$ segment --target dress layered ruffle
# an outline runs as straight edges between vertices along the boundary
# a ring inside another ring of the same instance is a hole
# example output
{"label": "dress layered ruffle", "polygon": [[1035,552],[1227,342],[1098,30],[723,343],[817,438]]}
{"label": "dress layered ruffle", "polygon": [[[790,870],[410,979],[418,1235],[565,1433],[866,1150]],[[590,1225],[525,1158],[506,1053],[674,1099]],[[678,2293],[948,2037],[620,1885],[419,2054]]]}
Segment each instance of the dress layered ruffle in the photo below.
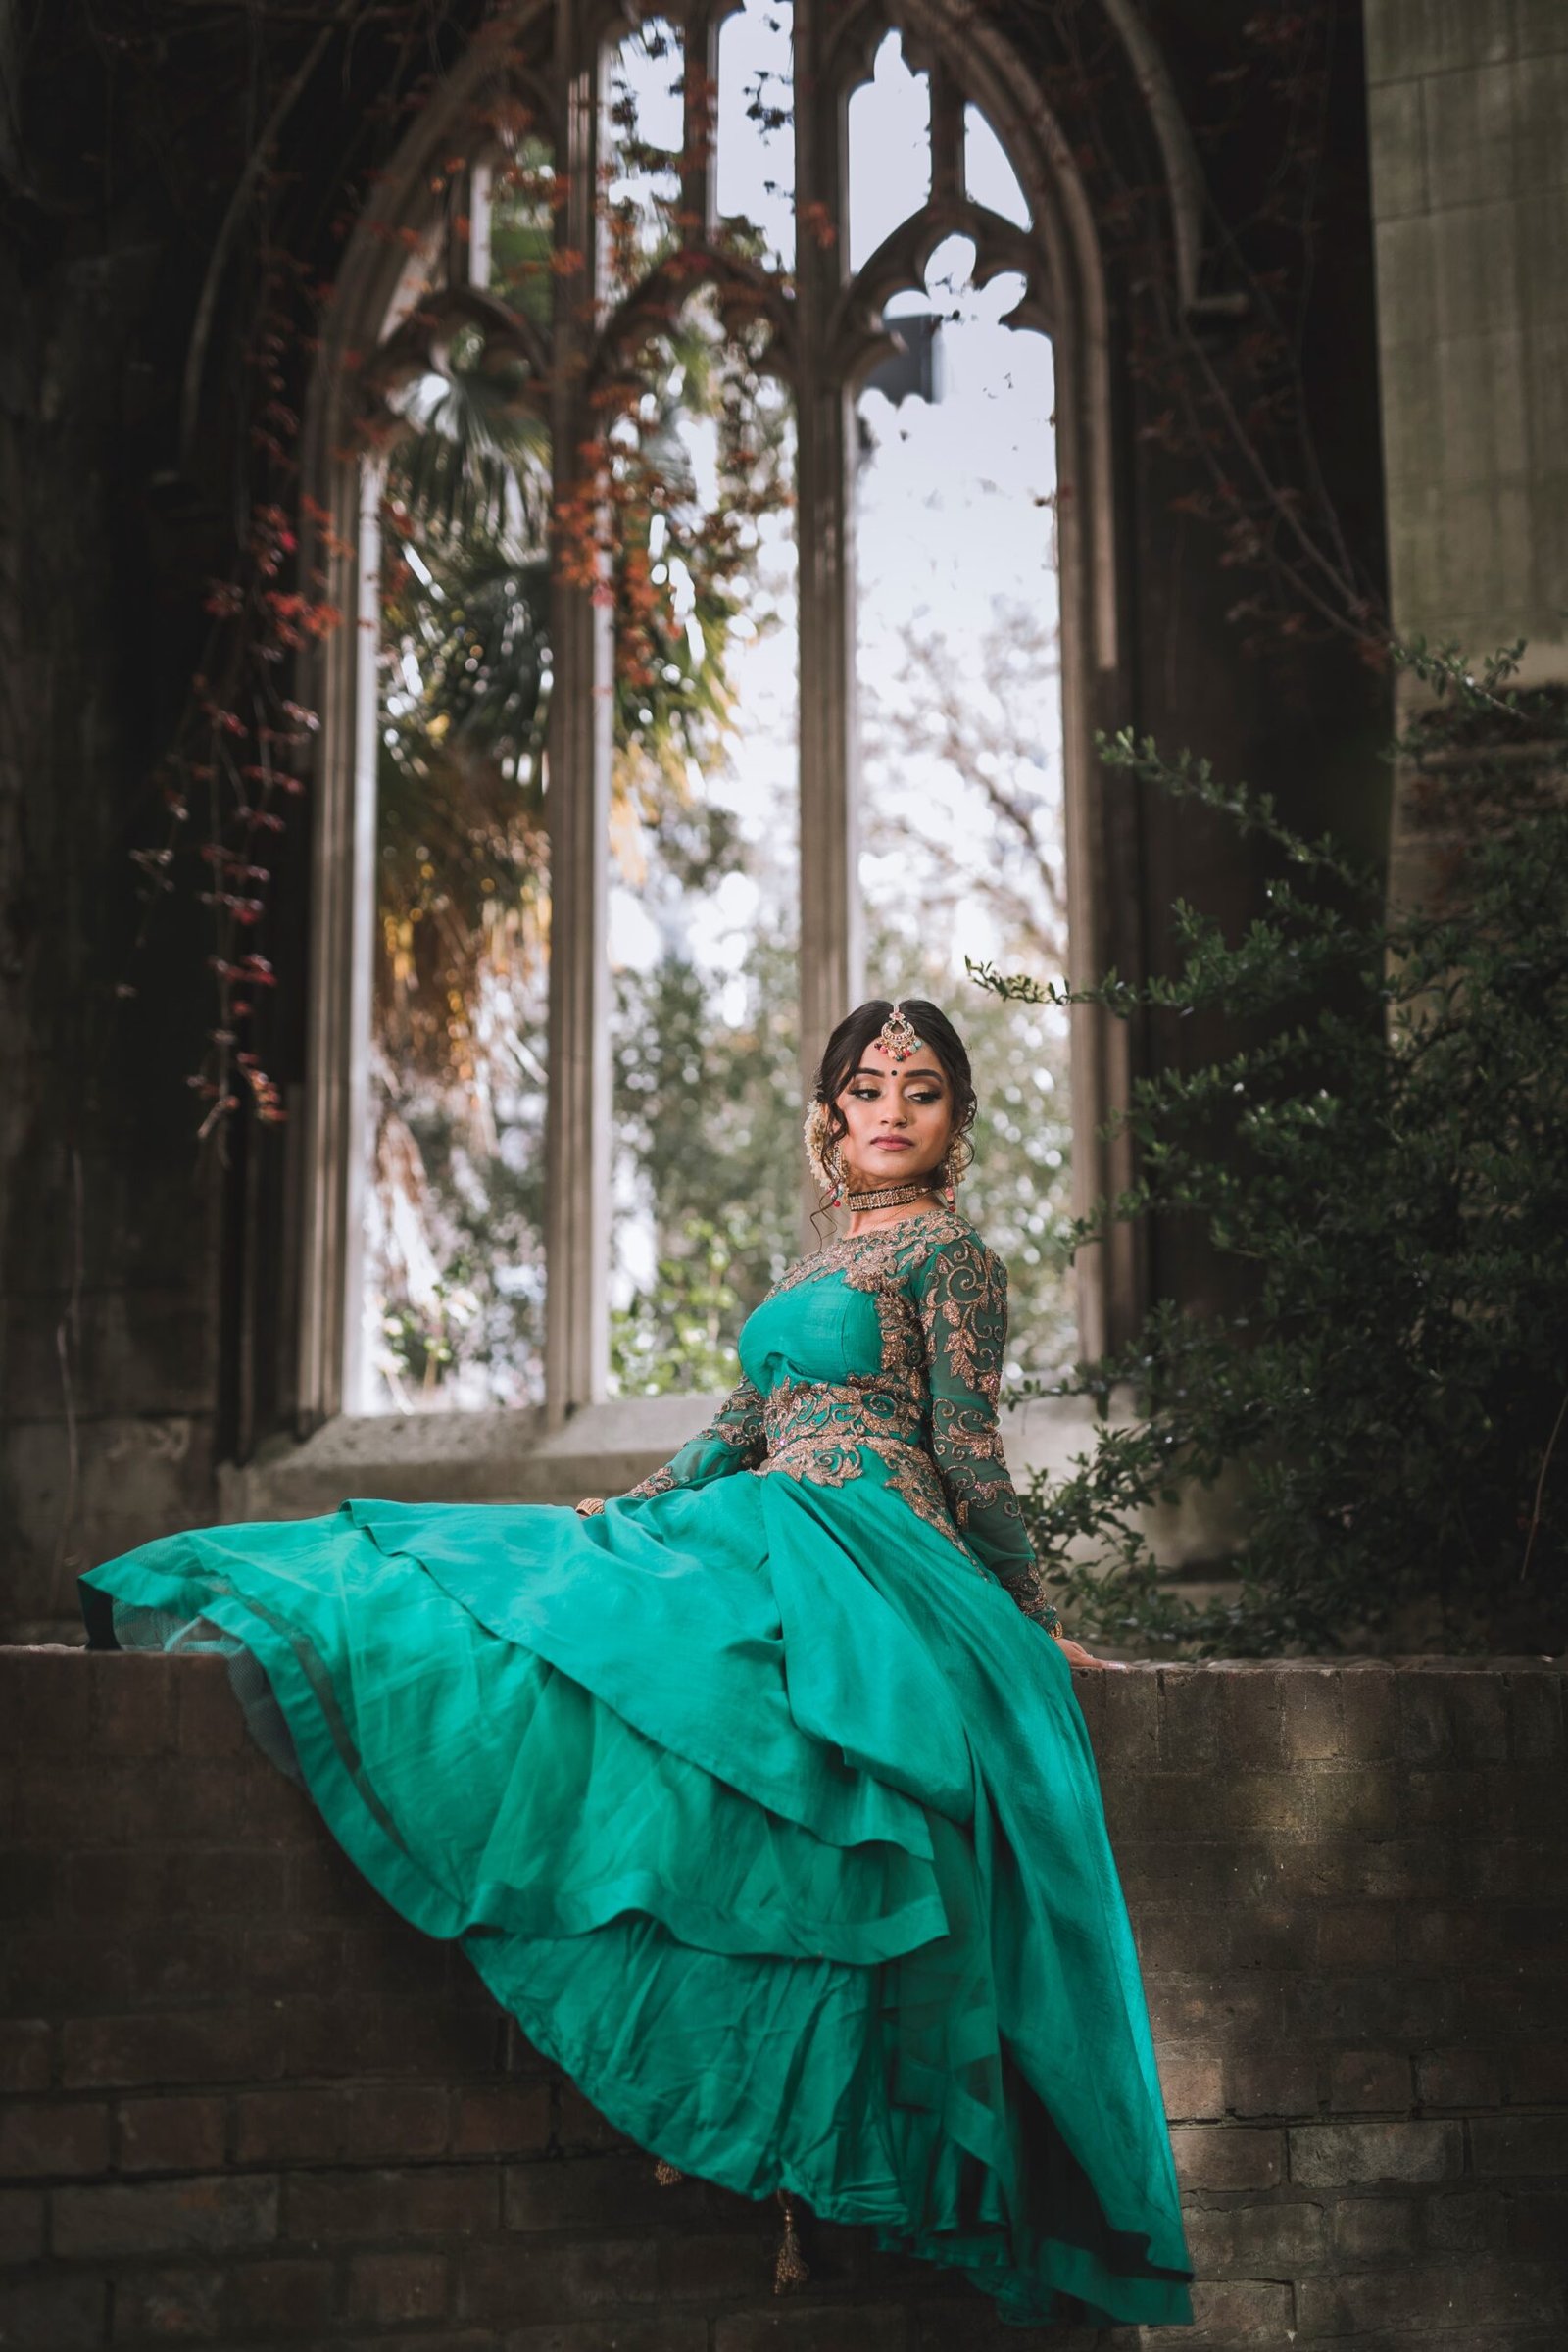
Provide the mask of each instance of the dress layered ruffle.
{"label": "dress layered ruffle", "polygon": [[1082,1719],[1060,1649],[958,1542],[921,1522],[874,1458],[848,1488],[745,1472],[612,1504],[592,1519],[551,1507],[346,1503],[334,1517],[175,1535],[93,1572],[127,1646],[218,1642],[251,1669],[257,1734],[299,1772],[336,1839],[388,1902],[427,1935],[458,1939],[497,1998],[616,2128],[680,2170],[756,2197],[786,2186],[825,2219],[870,2226],[882,2245],[962,2270],[1009,2321],[1180,2322],[1188,2318],[1186,2248],[1142,1990]]}

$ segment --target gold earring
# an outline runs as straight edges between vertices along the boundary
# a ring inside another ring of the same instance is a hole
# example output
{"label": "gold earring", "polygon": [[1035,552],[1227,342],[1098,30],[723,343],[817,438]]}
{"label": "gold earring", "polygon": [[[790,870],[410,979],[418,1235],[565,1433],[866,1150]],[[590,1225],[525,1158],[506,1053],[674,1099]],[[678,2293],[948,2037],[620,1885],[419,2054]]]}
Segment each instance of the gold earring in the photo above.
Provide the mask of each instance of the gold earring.
{"label": "gold earring", "polygon": [[956,1190],[969,1169],[974,1157],[974,1147],[966,1131],[961,1131],[950,1139],[942,1165],[941,1183],[947,1204],[951,1207],[956,1206]]}

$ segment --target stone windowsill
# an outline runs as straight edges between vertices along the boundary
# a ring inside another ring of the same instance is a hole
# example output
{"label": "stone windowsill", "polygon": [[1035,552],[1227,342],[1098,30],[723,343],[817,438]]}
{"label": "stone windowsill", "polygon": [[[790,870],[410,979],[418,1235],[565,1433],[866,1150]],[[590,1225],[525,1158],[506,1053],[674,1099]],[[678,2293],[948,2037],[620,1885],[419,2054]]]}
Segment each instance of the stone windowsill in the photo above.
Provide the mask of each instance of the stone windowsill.
{"label": "stone windowsill", "polygon": [[[620,1494],[665,1461],[719,1408],[719,1396],[683,1394],[614,1399],[581,1409],[558,1430],[548,1431],[537,1412],[510,1411],[336,1417],[304,1442],[274,1440],[247,1465],[223,1465],[219,1472],[219,1511],[224,1521],[288,1519],[329,1512],[350,1495],[407,1501],[570,1504],[585,1494]],[[1014,1478],[1022,1485],[1036,1470],[1060,1477],[1093,1443],[1093,1412],[1084,1400],[1032,1399],[1003,1414],[1003,1433]],[[1191,1497],[1155,1518],[1150,1531],[1159,1556],[1172,1568],[1222,1556],[1235,1542],[1234,1513],[1224,1493]]]}
{"label": "stone windowsill", "polygon": [[219,1471],[220,1498],[226,1518],[290,1518],[329,1511],[346,1497],[364,1495],[410,1501],[570,1503],[584,1495],[622,1493],[672,1454],[717,1408],[719,1398],[685,1395],[614,1400],[579,1410],[560,1430],[548,1431],[539,1412],[507,1410],[398,1415],[339,1415],[302,1442],[272,1440],[246,1466],[224,1465]]}

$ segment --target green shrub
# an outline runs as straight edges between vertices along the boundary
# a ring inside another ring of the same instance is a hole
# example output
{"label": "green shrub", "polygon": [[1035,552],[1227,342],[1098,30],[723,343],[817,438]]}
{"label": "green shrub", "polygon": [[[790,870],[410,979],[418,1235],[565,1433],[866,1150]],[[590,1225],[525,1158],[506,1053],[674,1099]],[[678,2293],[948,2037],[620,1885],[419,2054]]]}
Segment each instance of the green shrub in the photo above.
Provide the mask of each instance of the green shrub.
{"label": "green shrub", "polygon": [[[1222,1016],[1236,1051],[1194,1071],[1171,1067],[1138,1084],[1123,1121],[1137,1141],[1137,1184],[1072,1229],[1073,1249],[1091,1248],[1119,1220],[1189,1220],[1231,1267],[1244,1307],[1200,1317],[1161,1303],[1129,1349],[1031,1393],[1093,1397],[1102,1416],[1096,1447],[1063,1483],[1037,1480],[1024,1502],[1032,1534],[1077,1628],[1096,1639],[1248,1653],[1355,1646],[1557,1647],[1564,1638],[1563,1569],[1568,1550],[1568,721],[1559,700],[1516,688],[1518,647],[1472,675],[1453,655],[1400,652],[1433,693],[1429,710],[1396,748],[1425,816],[1432,886],[1418,907],[1389,907],[1382,883],[1328,840],[1307,841],[1281,820],[1268,798],[1218,784],[1205,763],[1120,736],[1101,752],[1139,785],[1219,811],[1259,846],[1272,871],[1264,914],[1235,939],[1186,905],[1175,907],[1175,974],[1133,985],[1112,974],[1077,998],[1159,1029],[1200,1014]],[[1149,1506],[1225,1474],[1239,1483],[1246,1538],[1223,1569],[1239,1597],[1193,1607],[1156,1569],[1146,1536]],[[980,982],[1006,998],[1070,1003],[1072,991],[972,965]]]}

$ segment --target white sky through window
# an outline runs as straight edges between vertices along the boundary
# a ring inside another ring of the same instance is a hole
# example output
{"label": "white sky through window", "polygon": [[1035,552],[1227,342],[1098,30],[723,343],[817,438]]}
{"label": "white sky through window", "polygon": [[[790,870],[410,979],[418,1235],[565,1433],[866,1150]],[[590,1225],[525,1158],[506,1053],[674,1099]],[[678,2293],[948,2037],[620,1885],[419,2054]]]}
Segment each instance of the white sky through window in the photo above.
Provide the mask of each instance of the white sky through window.
{"label": "white sky through window", "polygon": [[[636,136],[641,143],[678,157],[683,143],[684,109],[683,88],[683,52],[679,33],[662,19],[648,19],[619,44],[612,66],[612,101],[618,95],[617,85],[623,84],[636,106]],[[612,182],[612,200],[618,192]]]}
{"label": "white sky through window", "polygon": [[965,108],[965,188],[967,196],[1021,228],[1030,225],[1029,206],[1011,165],[994,129],[978,109],[971,105]]}
{"label": "white sky through window", "polygon": [[927,75],[912,74],[905,64],[899,36],[890,33],[877,50],[872,79],[853,92],[849,106],[849,261],[852,271],[860,270],[883,240],[922,206],[930,190],[929,99]]}
{"label": "white sky through window", "polygon": [[790,270],[795,259],[792,11],[769,0],[750,0],[725,20],[720,29],[715,165],[715,202],[720,220],[745,219],[762,233],[768,266]]}

